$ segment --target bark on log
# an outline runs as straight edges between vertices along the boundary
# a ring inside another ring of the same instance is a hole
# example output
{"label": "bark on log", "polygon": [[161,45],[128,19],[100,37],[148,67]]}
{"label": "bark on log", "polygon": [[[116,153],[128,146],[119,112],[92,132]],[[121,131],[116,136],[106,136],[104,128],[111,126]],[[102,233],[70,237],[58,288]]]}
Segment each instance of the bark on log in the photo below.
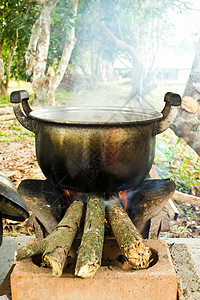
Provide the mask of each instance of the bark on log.
{"label": "bark on log", "polygon": [[147,268],[150,263],[151,254],[151,250],[146,244],[124,209],[116,198],[113,198],[113,200],[109,201],[107,216],[113,232],[116,238],[118,244],[123,254],[127,259],[130,264],[134,269]]}
{"label": "bark on log", "polygon": [[33,244],[25,246],[19,249],[15,253],[15,260],[22,260],[29,257],[33,256],[37,254],[43,254],[43,265],[50,265],[52,268],[53,277],[54,276],[58,277],[61,276],[64,268],[67,256],[73,242],[83,214],[84,206],[83,202],[79,201],[74,201],[68,209],[65,214],[63,218],[52,233],[42,240]]}
{"label": "bark on log", "polygon": [[78,255],[75,270],[75,275],[83,278],[87,278],[93,276],[101,265],[101,261],[103,248],[104,234],[104,221],[105,217],[104,198],[95,195],[91,195],[88,199],[86,216],[83,234],[81,244],[78,251]]}

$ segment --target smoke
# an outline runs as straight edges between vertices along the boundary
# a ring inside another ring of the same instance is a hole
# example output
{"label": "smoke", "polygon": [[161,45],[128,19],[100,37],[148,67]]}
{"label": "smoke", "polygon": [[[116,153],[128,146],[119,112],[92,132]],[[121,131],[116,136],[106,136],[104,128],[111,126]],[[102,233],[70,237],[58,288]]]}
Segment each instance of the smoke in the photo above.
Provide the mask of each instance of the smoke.
{"label": "smoke", "polygon": [[[180,12],[174,7],[163,7],[160,1],[147,9],[144,1],[140,8],[129,1],[125,4],[108,3],[104,1],[94,1],[81,8],[77,20],[76,36],[77,40],[65,78],[57,91],[61,94],[68,93],[65,101],[59,100],[61,105],[74,106],[113,106],[134,107],[143,106],[161,111],[163,107],[163,97],[166,92],[171,91],[182,94],[189,75],[194,54],[196,42],[195,31],[197,34],[199,25],[194,21],[193,10],[180,7]],[[194,26],[187,26],[187,31],[183,30],[183,25],[189,23],[192,17]],[[154,9],[158,10],[158,18],[154,13]]]}

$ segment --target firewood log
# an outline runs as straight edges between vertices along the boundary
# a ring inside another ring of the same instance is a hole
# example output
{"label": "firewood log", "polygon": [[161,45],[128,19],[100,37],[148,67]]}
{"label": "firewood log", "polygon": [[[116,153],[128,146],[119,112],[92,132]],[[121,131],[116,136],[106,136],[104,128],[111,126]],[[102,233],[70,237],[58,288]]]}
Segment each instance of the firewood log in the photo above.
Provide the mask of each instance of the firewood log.
{"label": "firewood log", "polygon": [[145,243],[142,237],[134,225],[126,212],[121,205],[117,198],[113,198],[109,203],[107,207],[107,214],[110,225],[119,246],[123,254],[127,259],[130,265],[135,269],[146,268],[149,266],[151,255],[151,250]]}
{"label": "firewood log", "polygon": [[81,220],[84,208],[84,205],[82,201],[75,200],[70,206],[67,210],[63,218],[51,234],[50,234],[44,239],[40,241],[23,247],[19,249],[15,252],[15,260],[22,260],[29,257],[39,254],[43,254],[43,265],[50,265],[52,268],[53,277],[54,276],[58,277],[62,275],[63,269],[65,265],[67,256],[76,235],[77,230],[80,225]]}
{"label": "firewood log", "polygon": [[101,261],[103,248],[104,236],[105,216],[104,199],[99,196],[95,195],[90,195],[87,201],[87,207],[86,216],[83,235],[82,237],[81,244],[78,251],[78,255],[75,270],[75,275],[83,278],[87,278],[93,276],[101,265]]}

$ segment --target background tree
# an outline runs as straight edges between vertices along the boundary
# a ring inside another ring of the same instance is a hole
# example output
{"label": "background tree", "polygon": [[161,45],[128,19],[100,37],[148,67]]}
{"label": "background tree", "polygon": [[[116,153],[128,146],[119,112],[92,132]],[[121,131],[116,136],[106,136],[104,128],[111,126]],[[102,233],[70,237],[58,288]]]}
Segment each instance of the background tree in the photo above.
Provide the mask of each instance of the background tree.
{"label": "background tree", "polygon": [[[31,28],[37,17],[37,14],[40,8],[36,1],[26,0],[27,1],[17,0],[8,0],[6,1],[2,0],[0,4],[0,96],[6,96],[8,95],[7,91],[9,83],[11,71],[13,76],[17,77],[21,69],[21,77],[25,76],[25,66],[24,53],[27,46],[30,34]],[[12,66],[13,61],[13,57],[17,51],[18,55],[15,58],[15,62]],[[13,70],[13,65],[15,67]]]}
{"label": "background tree", "polygon": [[182,104],[177,117],[172,127],[172,128],[176,135],[183,138],[186,142],[186,143],[190,145],[199,156],[200,154],[200,96],[200,39],[199,39],[197,47],[195,56],[192,67],[185,89],[182,98]]}
{"label": "background tree", "polygon": [[[29,74],[33,74],[32,86],[38,101],[41,102],[48,101],[55,105],[55,101],[54,97],[55,91],[62,79],[66,70],[75,42],[75,17],[77,12],[78,0],[71,0],[67,1],[61,0],[45,0],[40,15],[40,16],[33,26],[31,38],[27,50],[26,55],[27,71]],[[53,20],[53,26],[56,20],[57,23],[57,27],[60,26],[62,34],[62,38],[57,30],[60,41],[64,41],[64,46],[62,42],[59,44],[63,47],[62,54],[58,56],[57,49],[57,45],[55,48],[55,42],[52,40],[51,49],[51,55],[49,53],[51,20]],[[56,68],[51,67],[47,68],[48,54],[49,54],[49,62],[55,59],[56,61]],[[51,18],[51,13],[56,6],[53,17],[55,18]],[[61,22],[64,17],[65,22]]]}

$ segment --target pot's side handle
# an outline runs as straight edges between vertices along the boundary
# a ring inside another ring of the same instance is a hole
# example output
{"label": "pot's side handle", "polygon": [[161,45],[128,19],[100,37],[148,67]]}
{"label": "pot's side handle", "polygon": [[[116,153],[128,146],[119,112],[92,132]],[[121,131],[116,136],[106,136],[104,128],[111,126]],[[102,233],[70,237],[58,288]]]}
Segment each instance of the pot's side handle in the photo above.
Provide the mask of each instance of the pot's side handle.
{"label": "pot's side handle", "polygon": [[[24,90],[18,90],[20,91],[15,91],[11,93],[10,98],[10,102],[14,104],[13,110],[17,119],[20,123],[23,126],[27,129],[35,133],[36,133],[38,124],[37,121],[29,117],[29,114],[32,110],[28,104],[29,96],[28,92]],[[23,111],[22,110],[20,104],[21,103],[22,103]]]}
{"label": "pot's side handle", "polygon": [[155,132],[154,130],[155,135],[161,133],[170,127],[171,125],[174,121],[177,115],[179,107],[181,104],[181,99],[180,95],[170,92],[169,92],[165,94],[164,100],[166,103],[161,113],[163,114],[163,118],[159,121],[155,123]]}

